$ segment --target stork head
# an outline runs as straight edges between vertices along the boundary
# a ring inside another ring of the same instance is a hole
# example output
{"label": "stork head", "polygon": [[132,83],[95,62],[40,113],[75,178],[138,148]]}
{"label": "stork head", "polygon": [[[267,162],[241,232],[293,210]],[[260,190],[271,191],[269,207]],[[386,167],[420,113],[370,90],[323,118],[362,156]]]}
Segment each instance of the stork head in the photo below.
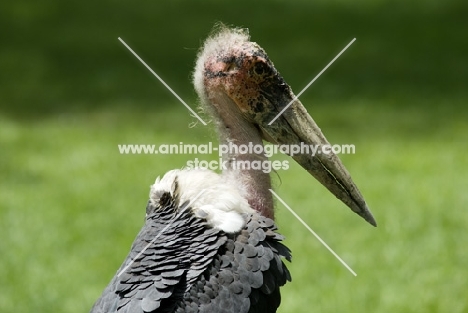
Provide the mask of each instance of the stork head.
{"label": "stork head", "polygon": [[[315,146],[320,152],[315,154],[296,154],[291,156],[297,162],[339,199],[355,212],[375,227],[376,223],[363,197],[339,158],[330,151],[321,149],[329,144],[319,128],[276,69],[264,50],[256,42],[251,42],[247,30],[229,28],[222,26],[211,37],[207,39],[199,54],[194,75],[194,84],[197,92],[205,109],[212,114],[219,123],[226,124],[228,119],[237,119],[243,125],[248,125],[249,132],[257,132],[259,137],[274,144],[301,145]],[[291,103],[293,103],[277,118],[278,114]]]}

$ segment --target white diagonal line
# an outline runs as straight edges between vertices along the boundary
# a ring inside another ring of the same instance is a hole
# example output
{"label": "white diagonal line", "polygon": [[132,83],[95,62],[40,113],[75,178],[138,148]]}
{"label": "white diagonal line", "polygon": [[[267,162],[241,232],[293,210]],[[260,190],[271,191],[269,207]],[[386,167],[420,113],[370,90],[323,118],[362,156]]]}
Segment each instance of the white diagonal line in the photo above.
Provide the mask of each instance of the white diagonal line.
{"label": "white diagonal line", "polygon": [[158,239],[160,235],[166,231],[172,224],[175,220],[176,220],[184,213],[186,209],[190,208],[190,206],[205,190],[206,189],[202,189],[193,199],[192,198],[185,208],[178,213],[157,235],[131,260],[129,264],[122,269],[118,274],[118,277],[128,269],[150,246]]}
{"label": "white diagonal line", "polygon": [[331,62],[313,79],[296,95],[289,103],[286,107],[285,107],[270,121],[268,125],[270,125],[290,107],[292,103],[296,101],[321,75],[322,74],[327,70],[329,66],[331,66],[338,57],[347,50],[350,45],[357,39],[355,37]]}
{"label": "white diagonal line", "polygon": [[118,39],[135,57],[153,74],[170,92],[199,120],[202,124],[206,126],[207,124],[200,116],[193,111],[190,107],[173,89],[157,74],[132,50],[119,36]]}
{"label": "white diagonal line", "polygon": [[319,242],[323,244],[339,261],[355,276],[357,276],[357,275],[341,258],[341,257],[336,254],[319,236],[302,220],[300,216],[295,213],[275,192],[271,189],[269,189],[272,194],[293,214],[315,237],[319,240]]}

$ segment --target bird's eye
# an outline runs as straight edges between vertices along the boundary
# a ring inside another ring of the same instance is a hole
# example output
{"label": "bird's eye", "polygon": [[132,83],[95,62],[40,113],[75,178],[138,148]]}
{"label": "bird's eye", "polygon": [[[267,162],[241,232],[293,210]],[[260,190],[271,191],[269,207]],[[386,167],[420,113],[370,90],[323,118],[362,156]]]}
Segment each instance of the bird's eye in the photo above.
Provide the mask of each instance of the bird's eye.
{"label": "bird's eye", "polygon": [[228,72],[236,70],[238,68],[235,62],[231,62],[229,63],[228,63],[225,71]]}
{"label": "bird's eye", "polygon": [[268,70],[268,65],[263,62],[257,62],[254,66],[254,71],[257,75],[261,75],[267,72]]}

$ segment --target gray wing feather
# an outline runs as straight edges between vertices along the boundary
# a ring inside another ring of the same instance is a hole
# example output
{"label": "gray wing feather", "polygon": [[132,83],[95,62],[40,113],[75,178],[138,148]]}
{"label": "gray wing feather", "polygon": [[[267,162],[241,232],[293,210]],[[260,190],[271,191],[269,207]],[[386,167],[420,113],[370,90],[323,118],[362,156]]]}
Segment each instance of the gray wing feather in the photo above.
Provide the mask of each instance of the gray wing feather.
{"label": "gray wing feather", "polygon": [[245,215],[246,225],[238,234],[227,234],[222,231],[208,227],[205,221],[193,216],[186,203],[179,206],[177,199],[172,199],[166,194],[161,197],[160,206],[148,204],[146,222],[133,243],[129,254],[118,271],[92,309],[91,313],[110,312],[134,313],[153,312],[207,312],[228,312],[235,313],[275,312],[280,303],[279,287],[291,280],[289,272],[282,261],[282,257],[291,260],[291,252],[280,242],[284,238],[276,232],[277,228],[273,221],[256,213]]}

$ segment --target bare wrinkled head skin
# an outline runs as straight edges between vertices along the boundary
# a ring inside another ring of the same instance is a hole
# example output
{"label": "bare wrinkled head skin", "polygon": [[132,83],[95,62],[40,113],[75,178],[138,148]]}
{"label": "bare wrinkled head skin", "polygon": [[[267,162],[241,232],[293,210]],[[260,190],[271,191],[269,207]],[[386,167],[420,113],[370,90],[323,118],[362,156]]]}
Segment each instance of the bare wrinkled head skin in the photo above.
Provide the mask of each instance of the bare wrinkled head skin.
{"label": "bare wrinkled head skin", "polygon": [[194,77],[194,84],[197,91],[202,100],[202,105],[207,106],[203,109],[212,110],[217,104],[216,97],[221,93],[228,95],[237,105],[244,118],[253,123],[262,123],[271,121],[276,115],[278,108],[269,108],[264,106],[274,104],[265,98],[276,97],[283,98],[285,94],[292,97],[291,89],[284,81],[265,52],[257,43],[249,41],[248,29],[231,29],[221,25],[219,30],[205,42],[197,61]]}
{"label": "bare wrinkled head skin", "polygon": [[[263,139],[275,144],[298,145],[304,144],[317,147],[321,150],[316,155],[304,154],[296,154],[290,156],[338,198],[356,213],[375,227],[376,223],[363,197],[339,158],[331,152],[325,153],[322,147],[330,144],[300,101],[296,99],[291,89],[278,72],[264,50],[256,42],[251,42],[247,30],[227,27],[221,25],[205,42],[199,53],[194,74],[194,84],[204,110],[212,115],[220,130],[221,139],[228,142],[233,141],[244,142],[248,140],[257,144]],[[292,104],[270,126],[269,123],[290,103]]]}

